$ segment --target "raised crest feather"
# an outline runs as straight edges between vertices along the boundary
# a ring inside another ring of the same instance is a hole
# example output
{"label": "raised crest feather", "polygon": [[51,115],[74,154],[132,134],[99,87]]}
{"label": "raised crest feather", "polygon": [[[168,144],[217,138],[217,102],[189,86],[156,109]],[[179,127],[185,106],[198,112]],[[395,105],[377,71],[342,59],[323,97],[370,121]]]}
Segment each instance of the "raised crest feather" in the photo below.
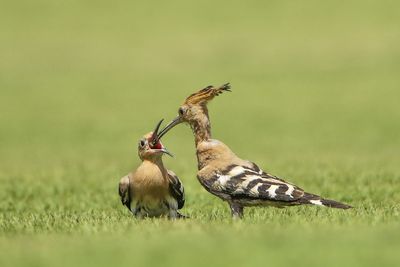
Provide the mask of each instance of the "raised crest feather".
{"label": "raised crest feather", "polygon": [[191,95],[185,100],[185,104],[189,104],[194,105],[199,104],[197,105],[205,104],[211,100],[215,97],[221,94],[225,91],[232,91],[230,90],[231,88],[230,83],[227,83],[219,87],[215,87],[211,85],[206,87],[195,93]]}

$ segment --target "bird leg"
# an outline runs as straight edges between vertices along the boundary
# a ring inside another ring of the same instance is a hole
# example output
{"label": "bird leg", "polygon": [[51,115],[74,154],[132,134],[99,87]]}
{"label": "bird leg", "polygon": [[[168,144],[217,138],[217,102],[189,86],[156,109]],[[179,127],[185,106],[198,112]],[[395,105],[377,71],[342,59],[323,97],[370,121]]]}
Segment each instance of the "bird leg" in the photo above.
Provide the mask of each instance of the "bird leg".
{"label": "bird leg", "polygon": [[171,220],[175,220],[180,217],[178,217],[179,215],[177,214],[179,214],[176,210],[172,209],[169,210],[168,218]]}
{"label": "bird leg", "polygon": [[229,202],[230,207],[233,220],[234,219],[242,219],[243,217],[243,213],[244,207],[241,205],[237,203],[233,202]]}

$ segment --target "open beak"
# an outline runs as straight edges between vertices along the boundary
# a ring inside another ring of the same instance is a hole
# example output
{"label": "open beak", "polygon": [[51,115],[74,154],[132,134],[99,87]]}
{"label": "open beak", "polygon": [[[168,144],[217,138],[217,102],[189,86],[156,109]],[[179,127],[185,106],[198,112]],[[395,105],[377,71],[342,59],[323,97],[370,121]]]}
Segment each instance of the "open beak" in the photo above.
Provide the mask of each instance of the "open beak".
{"label": "open beak", "polygon": [[152,144],[154,145],[158,143],[161,138],[158,133],[159,130],[161,125],[164,120],[165,119],[161,119],[156,126],[156,127],[153,132],[153,134],[151,138],[152,140]]}
{"label": "open beak", "polygon": [[169,152],[165,147],[160,150],[160,151],[165,154],[169,155],[170,157],[174,157],[174,155],[170,152]]}
{"label": "open beak", "polygon": [[166,133],[177,125],[183,122],[180,116],[177,117],[172,121],[159,133],[158,134],[158,138],[162,138]]}
{"label": "open beak", "polygon": [[151,142],[152,146],[160,146],[160,148],[153,148],[159,151],[172,157],[174,157],[172,153],[171,153],[161,144],[160,140],[162,136],[158,132],[162,123],[164,120],[163,118],[156,126],[155,131],[154,129],[153,134],[151,138],[152,141]]}

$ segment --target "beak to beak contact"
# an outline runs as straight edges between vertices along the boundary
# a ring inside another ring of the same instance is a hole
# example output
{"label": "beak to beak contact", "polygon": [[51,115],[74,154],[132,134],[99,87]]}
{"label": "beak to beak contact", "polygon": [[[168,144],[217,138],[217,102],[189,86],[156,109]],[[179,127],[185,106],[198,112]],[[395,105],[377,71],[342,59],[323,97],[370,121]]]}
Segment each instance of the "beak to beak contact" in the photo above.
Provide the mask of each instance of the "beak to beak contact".
{"label": "beak to beak contact", "polygon": [[182,120],[180,116],[177,117],[172,121],[159,133],[158,132],[158,136],[159,140],[161,138],[168,132],[177,125],[183,122],[182,121]]}
{"label": "beak to beak contact", "polygon": [[158,143],[161,138],[158,133],[159,130],[161,125],[164,120],[165,119],[161,119],[156,126],[156,127],[153,132],[152,139],[152,144],[154,145]]}
{"label": "beak to beak contact", "polygon": [[[161,134],[158,133],[159,130],[161,125],[164,120],[163,118],[156,126],[155,130],[153,131],[152,140],[151,142],[154,146],[159,143],[159,142],[161,138],[165,133]],[[159,151],[172,157],[174,157],[172,153],[169,152],[166,148],[161,145],[162,146],[161,149],[158,149]],[[162,131],[163,132],[165,129]]]}

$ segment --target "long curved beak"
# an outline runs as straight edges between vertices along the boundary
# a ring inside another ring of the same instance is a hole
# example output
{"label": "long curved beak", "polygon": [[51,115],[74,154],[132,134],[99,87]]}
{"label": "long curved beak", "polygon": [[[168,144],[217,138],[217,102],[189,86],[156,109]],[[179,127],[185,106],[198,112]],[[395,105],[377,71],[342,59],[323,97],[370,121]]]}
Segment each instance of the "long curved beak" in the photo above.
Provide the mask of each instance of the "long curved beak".
{"label": "long curved beak", "polygon": [[158,136],[159,140],[161,138],[169,131],[177,125],[183,122],[180,116],[177,117],[172,121],[159,133],[158,132]]}
{"label": "long curved beak", "polygon": [[[153,134],[151,138],[153,140],[151,141],[154,145],[158,143],[159,143],[160,139],[161,139],[162,135],[159,134],[159,130],[161,125],[164,120],[165,119],[161,119],[156,126],[153,132]],[[167,150],[166,148],[162,146],[162,147],[159,151],[172,157],[174,157],[172,153]]]}
{"label": "long curved beak", "polygon": [[158,132],[162,123],[164,120],[165,119],[161,119],[156,126],[153,132],[152,139],[153,144],[154,144],[158,143],[161,138]]}
{"label": "long curved beak", "polygon": [[165,147],[160,150],[160,151],[165,154],[169,155],[170,157],[174,157],[174,155],[170,152],[169,152]]}

